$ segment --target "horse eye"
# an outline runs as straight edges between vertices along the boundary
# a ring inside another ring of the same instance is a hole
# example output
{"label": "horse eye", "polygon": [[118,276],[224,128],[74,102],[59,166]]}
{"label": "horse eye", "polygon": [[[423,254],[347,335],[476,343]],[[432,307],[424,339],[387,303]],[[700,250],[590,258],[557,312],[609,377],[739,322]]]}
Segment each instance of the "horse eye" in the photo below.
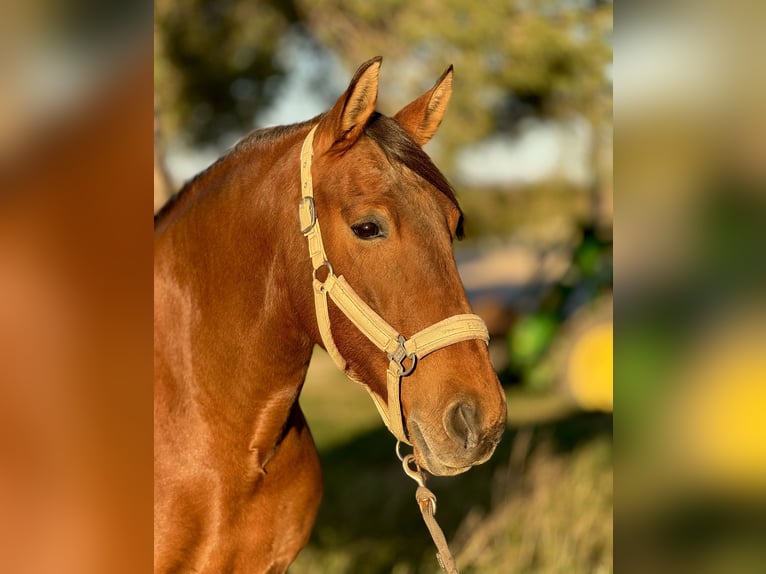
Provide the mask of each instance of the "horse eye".
{"label": "horse eye", "polygon": [[358,238],[367,240],[368,239],[372,239],[381,236],[381,232],[379,227],[376,223],[370,221],[361,223],[352,226],[352,230]]}

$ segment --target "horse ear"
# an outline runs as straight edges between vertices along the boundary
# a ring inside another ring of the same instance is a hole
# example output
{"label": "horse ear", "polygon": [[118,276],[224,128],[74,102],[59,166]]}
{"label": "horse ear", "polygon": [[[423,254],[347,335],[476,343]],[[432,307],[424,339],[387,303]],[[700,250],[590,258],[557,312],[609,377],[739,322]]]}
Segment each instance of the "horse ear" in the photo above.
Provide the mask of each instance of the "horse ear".
{"label": "horse ear", "polygon": [[378,56],[364,63],[358,68],[347,89],[321,121],[318,128],[316,149],[327,152],[330,148],[341,149],[347,149],[359,138],[368,120],[374,111],[377,99],[379,73],[382,57]]}
{"label": "horse ear", "polygon": [[431,89],[399,111],[394,117],[409,134],[415,142],[422,146],[430,140],[441,123],[452,93],[453,67],[451,64]]}

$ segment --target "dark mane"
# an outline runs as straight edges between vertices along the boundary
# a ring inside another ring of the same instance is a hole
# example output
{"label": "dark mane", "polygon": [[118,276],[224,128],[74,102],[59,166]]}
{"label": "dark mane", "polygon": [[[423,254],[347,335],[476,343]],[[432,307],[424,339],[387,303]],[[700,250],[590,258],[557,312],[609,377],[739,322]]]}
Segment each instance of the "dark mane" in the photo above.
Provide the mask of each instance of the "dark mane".
{"label": "dark mane", "polygon": [[[463,215],[452,186],[419,145],[415,143],[396,120],[375,112],[365,127],[364,133],[380,146],[390,162],[401,164],[427,181],[448,198],[460,211],[456,235],[459,240],[464,236]],[[255,147],[279,140],[292,133],[315,123],[323,116],[320,115],[310,120],[299,123],[255,130],[246,136],[206,169],[196,175],[168,200],[154,216],[155,227],[167,215],[184,195],[199,182],[204,179],[211,173],[241,153]]]}
{"label": "dark mane", "polygon": [[447,197],[461,211],[456,233],[457,239],[462,239],[464,235],[463,222],[463,214],[458,203],[454,189],[448,181],[418,144],[416,144],[396,120],[374,112],[365,128],[365,134],[378,144],[392,163],[400,163],[424,179]]}

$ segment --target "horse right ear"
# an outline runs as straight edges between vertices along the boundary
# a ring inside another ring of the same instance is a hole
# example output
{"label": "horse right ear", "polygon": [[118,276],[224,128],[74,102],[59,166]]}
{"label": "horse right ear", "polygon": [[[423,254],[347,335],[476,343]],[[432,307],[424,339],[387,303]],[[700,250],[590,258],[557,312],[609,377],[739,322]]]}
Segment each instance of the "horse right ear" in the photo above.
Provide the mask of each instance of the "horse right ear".
{"label": "horse right ear", "polygon": [[377,99],[379,73],[382,57],[378,56],[366,62],[359,67],[345,92],[340,97],[330,111],[323,117],[318,126],[315,138],[315,153],[321,154],[331,149],[342,151],[350,147],[360,136],[367,122],[374,111]]}
{"label": "horse right ear", "polygon": [[394,117],[410,135],[417,144],[423,146],[433,137],[442,120],[451,96],[452,90],[453,67],[451,64],[431,89],[398,112]]}

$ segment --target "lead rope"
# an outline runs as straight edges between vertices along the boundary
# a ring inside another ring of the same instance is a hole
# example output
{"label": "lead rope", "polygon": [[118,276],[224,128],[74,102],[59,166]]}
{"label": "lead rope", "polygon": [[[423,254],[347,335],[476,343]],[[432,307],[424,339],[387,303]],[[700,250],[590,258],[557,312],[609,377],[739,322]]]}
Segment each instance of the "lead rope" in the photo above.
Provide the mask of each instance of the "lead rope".
{"label": "lead rope", "polygon": [[402,457],[399,448],[401,443],[397,440],[395,452],[397,456],[402,462],[403,469],[406,475],[413,479],[418,485],[415,496],[424,521],[437,549],[436,557],[442,569],[449,574],[459,574],[443,532],[435,517],[436,509],[436,495],[425,486],[426,476],[415,460],[413,453]]}

